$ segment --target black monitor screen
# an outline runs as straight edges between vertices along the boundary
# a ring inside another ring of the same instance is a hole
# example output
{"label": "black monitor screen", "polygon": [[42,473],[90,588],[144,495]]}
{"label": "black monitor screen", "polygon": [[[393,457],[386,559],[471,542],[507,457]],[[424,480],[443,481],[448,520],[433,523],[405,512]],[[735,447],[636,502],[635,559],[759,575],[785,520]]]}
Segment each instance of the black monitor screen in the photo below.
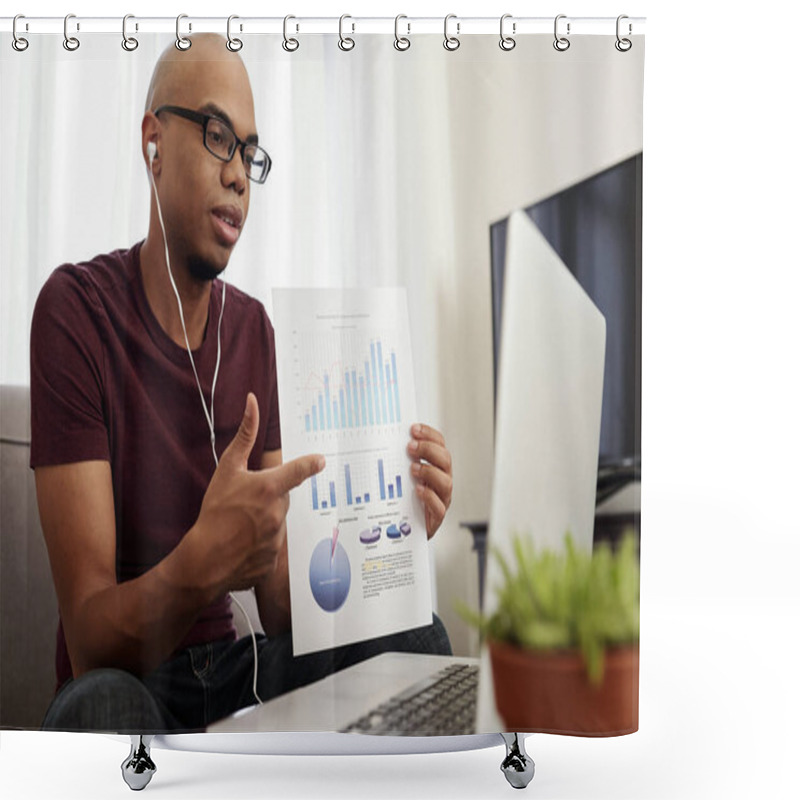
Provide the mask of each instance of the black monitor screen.
{"label": "black monitor screen", "polygon": [[[607,332],[600,447],[600,468],[610,470],[638,466],[640,459],[641,355],[641,243],[642,157],[641,153],[526,208],[526,212],[605,317]],[[494,372],[494,385],[496,394],[507,228],[507,217],[490,227],[491,249]]]}

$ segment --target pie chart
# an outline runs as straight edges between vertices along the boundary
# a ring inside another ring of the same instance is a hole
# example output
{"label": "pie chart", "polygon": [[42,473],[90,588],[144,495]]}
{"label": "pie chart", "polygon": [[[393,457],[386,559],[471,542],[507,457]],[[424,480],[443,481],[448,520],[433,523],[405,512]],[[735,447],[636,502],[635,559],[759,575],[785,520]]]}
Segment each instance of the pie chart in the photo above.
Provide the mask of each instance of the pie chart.
{"label": "pie chart", "polygon": [[351,581],[351,571],[349,559],[343,547],[335,537],[322,539],[315,548],[312,554],[309,572],[310,586],[314,599],[321,608],[328,612],[335,612],[344,604],[349,592]]}

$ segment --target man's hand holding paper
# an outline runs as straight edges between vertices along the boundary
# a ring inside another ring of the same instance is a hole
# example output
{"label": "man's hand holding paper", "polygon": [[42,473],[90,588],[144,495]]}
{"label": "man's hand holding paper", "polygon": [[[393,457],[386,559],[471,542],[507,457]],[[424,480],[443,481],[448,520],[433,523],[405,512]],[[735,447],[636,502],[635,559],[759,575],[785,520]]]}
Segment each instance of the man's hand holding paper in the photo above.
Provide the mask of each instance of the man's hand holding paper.
{"label": "man's hand holding paper", "polygon": [[423,504],[428,539],[432,538],[440,526],[450,505],[453,487],[452,468],[452,458],[446,446],[443,435],[437,430],[427,425],[415,424],[411,429],[412,438],[408,446],[408,452],[412,460],[411,473],[416,482],[416,492]]}

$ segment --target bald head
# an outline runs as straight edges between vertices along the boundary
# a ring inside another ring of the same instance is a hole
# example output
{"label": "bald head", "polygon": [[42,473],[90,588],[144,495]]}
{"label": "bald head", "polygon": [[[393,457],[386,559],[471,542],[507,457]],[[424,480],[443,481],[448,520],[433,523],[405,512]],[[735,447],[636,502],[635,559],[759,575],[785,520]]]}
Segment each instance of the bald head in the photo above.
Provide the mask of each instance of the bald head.
{"label": "bald head", "polygon": [[246,85],[248,93],[251,93],[247,71],[238,53],[229,51],[226,46],[226,38],[218,34],[207,33],[190,36],[192,46],[183,52],[171,44],[163,51],[154,69],[146,98],[145,111],[152,110],[163,104],[181,104],[189,102],[202,89],[210,77],[217,78],[222,73],[228,76],[230,81],[239,82],[239,88]]}
{"label": "bald head", "polygon": [[[226,49],[226,38],[215,34],[202,34],[191,37],[192,47],[182,52],[171,45],[162,53],[153,72],[142,122],[142,156],[151,176],[152,186],[149,240],[158,241],[162,231],[169,240],[169,257],[186,276],[205,284],[225,268],[247,217],[250,196],[249,155],[245,148],[258,143],[253,97],[247,72],[240,56]],[[221,154],[216,137],[236,137],[235,148]],[[228,127],[225,135],[220,126]]]}

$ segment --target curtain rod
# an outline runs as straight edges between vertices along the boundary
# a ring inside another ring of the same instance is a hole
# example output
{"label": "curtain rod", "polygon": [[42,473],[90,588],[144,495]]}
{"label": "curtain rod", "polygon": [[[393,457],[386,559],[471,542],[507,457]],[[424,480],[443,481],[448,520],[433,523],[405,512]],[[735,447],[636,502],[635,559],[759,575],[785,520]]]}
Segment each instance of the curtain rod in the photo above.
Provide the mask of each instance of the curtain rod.
{"label": "curtain rod", "polygon": [[[293,34],[350,34],[368,33],[395,34],[397,30],[404,36],[419,34],[443,34],[446,20],[442,17],[366,17],[346,15],[342,17],[231,17],[212,17],[181,15],[179,19],[172,17],[138,17],[129,15],[126,22],[127,35],[147,33],[175,33],[179,26],[181,36],[205,32],[227,33],[229,24],[233,34],[283,34],[287,28]],[[553,33],[558,24],[559,35],[640,35],[644,33],[645,17],[603,18],[559,16],[557,23],[555,17],[516,17],[504,15],[504,31],[509,35]],[[83,17],[71,14],[67,20],[63,17],[41,17],[20,15],[16,24],[16,34],[64,34],[67,27],[70,34],[122,33],[123,17]],[[501,17],[460,17],[451,14],[448,18],[448,32],[453,35],[496,34],[500,32]],[[10,33],[14,30],[14,17],[1,17],[0,31]]]}

